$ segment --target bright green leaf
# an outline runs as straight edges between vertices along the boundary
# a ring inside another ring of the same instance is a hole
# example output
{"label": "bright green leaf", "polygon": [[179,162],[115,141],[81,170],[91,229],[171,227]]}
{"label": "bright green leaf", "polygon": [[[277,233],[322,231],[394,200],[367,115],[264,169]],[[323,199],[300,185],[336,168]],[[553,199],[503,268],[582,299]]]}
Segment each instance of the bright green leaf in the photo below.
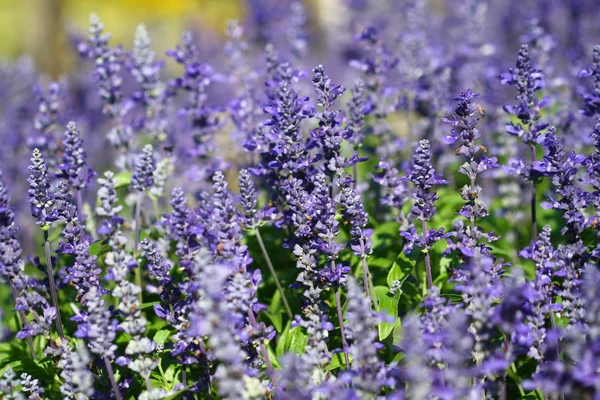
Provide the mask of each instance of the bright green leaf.
{"label": "bright green leaf", "polygon": [[[326,370],[331,371],[337,369],[341,367],[345,367],[346,363],[344,353],[337,353],[332,356],[330,364],[326,367]],[[353,358],[351,355],[349,355],[349,360],[351,364]]]}
{"label": "bright green leaf", "polygon": [[388,287],[392,287],[393,282],[397,280],[402,283],[409,277],[413,269],[417,262],[417,258],[412,256],[412,254],[408,256],[402,251],[398,256],[396,260],[393,264],[388,274],[387,279]]}
{"label": "bright green leaf", "polygon": [[289,350],[290,350],[298,354],[302,354],[306,345],[308,338],[308,336],[302,332],[302,328],[298,326],[290,330],[290,337],[291,335]]}
{"label": "bright green leaf", "polygon": [[115,187],[115,189],[119,189],[119,188],[127,186],[131,183],[132,173],[133,172],[127,171],[126,172],[122,172],[117,174],[115,174],[114,178],[116,182]]}
{"label": "bright green leaf", "polygon": [[157,344],[162,344],[166,343],[166,342],[169,337],[171,333],[171,331],[166,329],[162,329],[158,331],[157,331],[153,339]]}
{"label": "bright green leaf", "polygon": [[374,289],[379,305],[378,312],[383,312],[395,319],[394,322],[382,322],[378,324],[379,340],[383,340],[391,334],[395,326],[399,323],[400,319],[398,317],[398,308],[400,296],[400,292],[398,292],[392,296],[389,292],[389,288],[382,286],[376,286]]}

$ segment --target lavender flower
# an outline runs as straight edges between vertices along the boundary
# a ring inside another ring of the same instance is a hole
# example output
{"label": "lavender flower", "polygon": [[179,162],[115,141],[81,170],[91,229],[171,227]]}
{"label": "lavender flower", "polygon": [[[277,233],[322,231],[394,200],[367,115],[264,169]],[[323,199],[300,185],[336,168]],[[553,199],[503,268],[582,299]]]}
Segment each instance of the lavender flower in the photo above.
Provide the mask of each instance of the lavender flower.
{"label": "lavender flower", "polygon": [[415,245],[426,252],[425,260],[426,264],[428,288],[433,287],[433,281],[430,264],[429,251],[435,243],[445,237],[442,230],[428,229],[427,222],[431,220],[435,214],[437,209],[434,203],[438,198],[435,191],[432,191],[434,186],[447,183],[434,169],[431,162],[430,142],[424,138],[419,143],[412,157],[412,164],[405,179],[410,180],[415,185],[415,191],[413,194],[414,202],[410,213],[422,222],[422,232],[420,236],[414,227],[410,228],[408,232],[400,233],[407,241],[404,251],[408,255]]}
{"label": "lavender flower", "polygon": [[39,150],[35,148],[31,159],[31,163],[29,167],[30,173],[28,180],[30,188],[28,192],[29,196],[29,200],[32,216],[36,219],[36,223],[44,230],[48,230],[51,224],[58,219],[58,213],[54,205],[54,196],[50,189],[50,181],[48,175],[48,168]]}
{"label": "lavender flower", "polygon": [[353,144],[355,151],[362,146],[365,135],[365,118],[368,113],[368,110],[365,104],[364,97],[364,82],[361,80],[357,80],[351,90],[351,97],[347,105],[348,111],[347,134],[349,142]]}
{"label": "lavender flower", "polygon": [[20,384],[16,374],[11,367],[6,367],[3,376],[0,380],[0,391],[7,399],[12,400],[24,400],[25,396],[17,390]]}
{"label": "lavender flower", "polygon": [[163,62],[154,60],[155,54],[152,48],[152,42],[145,26],[141,24],[136,27],[130,70],[141,89],[134,95],[134,98],[144,104],[149,104],[155,101],[158,97],[160,93],[160,71],[163,66]]}
{"label": "lavender flower", "polygon": [[212,202],[213,208],[211,226],[208,232],[210,247],[216,260],[226,260],[233,263],[235,267],[244,271],[251,261],[249,257],[247,247],[241,243],[242,235],[242,231],[239,221],[241,218],[239,211],[234,207],[232,195],[227,188],[227,184],[223,174],[218,170],[213,179],[213,187],[214,193]]}
{"label": "lavender flower", "polygon": [[98,229],[98,233],[109,236],[113,234],[117,230],[119,226],[125,222],[123,218],[119,216],[122,206],[117,204],[119,201],[115,187],[117,183],[113,172],[107,170],[104,174],[104,178],[99,178],[98,181],[99,187],[97,195],[98,199],[96,211],[97,216],[106,217],[102,222],[102,226]]}
{"label": "lavender flower", "polygon": [[548,203],[542,203],[542,208],[553,208],[562,211],[566,224],[561,233],[574,239],[579,237],[585,226],[585,218],[582,212],[588,205],[588,196],[578,187],[574,183],[578,168],[585,160],[585,156],[574,152],[567,155],[563,148],[560,138],[556,136],[555,129],[551,127],[545,135],[539,138],[539,142],[548,149],[547,154],[539,161],[534,162],[532,169],[538,171],[541,175],[552,177],[552,183],[556,191],[562,198],[559,200],[550,197]]}
{"label": "lavender flower", "polygon": [[368,214],[364,209],[360,196],[351,186],[352,181],[350,177],[346,176],[345,178],[340,179],[341,190],[335,200],[340,206],[344,220],[350,224],[351,241],[350,246],[353,251],[354,255],[361,259],[361,265],[363,272],[363,282],[365,293],[368,293],[373,304],[376,304],[376,299],[374,294],[369,270],[367,262],[367,258],[372,252],[372,244],[371,240],[372,230],[366,228],[368,221]]}
{"label": "lavender flower", "polygon": [[479,116],[483,114],[482,107],[472,103],[479,95],[469,90],[460,93],[459,97],[455,98],[457,105],[452,119],[443,119],[443,121],[453,126],[450,135],[442,139],[447,144],[459,144],[455,155],[463,155],[467,160],[459,169],[460,173],[466,176],[470,182],[463,187],[460,192],[462,198],[465,202],[458,214],[469,220],[470,224],[467,229],[463,223],[456,226],[462,230],[451,233],[457,238],[457,243],[452,243],[449,239],[449,249],[459,249],[466,256],[472,256],[473,251],[479,250],[487,254],[487,248],[478,242],[485,237],[489,242],[496,239],[494,232],[484,233],[482,229],[476,226],[476,221],[487,216],[488,212],[487,208],[479,199],[482,188],[476,182],[477,176],[484,171],[498,167],[496,156],[489,158],[483,155],[478,161],[476,157],[480,150],[486,149],[476,142],[482,137],[477,127]]}
{"label": "lavender flower", "polygon": [[148,261],[148,269],[151,277],[162,284],[167,283],[171,281],[170,274],[171,268],[171,264],[164,259],[153,244],[147,239],[145,239],[140,243],[143,251],[143,255]]}
{"label": "lavender flower", "polygon": [[185,107],[180,111],[188,120],[194,142],[190,155],[194,157],[198,157],[203,160],[211,157],[215,147],[213,137],[223,124],[217,114],[218,109],[207,104],[208,96],[206,92],[209,86],[214,82],[217,77],[211,66],[200,62],[198,51],[193,41],[193,35],[189,32],[185,32],[181,40],[181,44],[174,50],[167,51],[167,55],[175,59],[175,61],[183,66],[185,70],[183,76],[169,82],[170,88],[176,91],[183,90],[189,94]]}
{"label": "lavender flower", "polygon": [[67,274],[65,281],[76,288],[78,293],[77,297],[83,304],[84,300],[83,297],[94,287],[103,292],[99,279],[101,269],[96,266],[97,257],[89,254],[89,245],[87,242],[83,242],[78,244],[75,253],[75,260],[73,265],[67,268]]}
{"label": "lavender flower", "polygon": [[90,22],[89,35],[87,42],[81,42],[78,47],[78,51],[82,57],[90,59],[94,61],[94,71],[93,78],[98,87],[100,97],[104,103],[103,113],[110,118],[120,118],[123,108],[122,100],[123,96],[121,88],[122,82],[121,70],[123,62],[122,57],[122,52],[120,47],[111,48],[107,45],[111,35],[103,33],[104,26],[96,14],[90,14],[89,21]]}
{"label": "lavender flower", "polygon": [[258,203],[256,191],[254,184],[247,169],[242,169],[239,174],[240,200],[242,205],[244,220],[244,226],[248,229],[256,229],[260,223],[260,216],[257,216],[257,205]]}
{"label": "lavender flower", "polygon": [[21,391],[28,394],[28,398],[32,400],[39,400],[43,399],[43,394],[45,393],[45,389],[40,386],[40,381],[37,379],[33,379],[32,376],[26,373],[22,373],[20,377],[21,377],[21,384],[22,388]]}
{"label": "lavender flower", "polygon": [[232,319],[231,310],[224,298],[222,288],[229,274],[230,269],[223,265],[208,264],[203,267],[203,271],[199,278],[202,283],[200,287],[200,299],[197,305],[197,311],[191,318],[191,328],[188,334],[195,337],[203,337],[208,336],[208,344],[213,351],[216,358],[222,362],[216,370],[217,390],[224,399],[237,399],[244,395],[247,378],[246,368],[244,364],[246,353],[241,349],[235,336],[235,331],[231,323]]}
{"label": "lavender flower", "polygon": [[61,354],[61,358],[57,365],[62,370],[59,376],[63,379],[63,383],[60,387],[60,392],[68,398],[76,398],[85,400],[90,398],[94,393],[94,380],[92,372],[87,368],[91,360],[88,352],[85,346],[81,345],[77,345],[75,349],[71,348],[68,344],[65,345]]}
{"label": "lavender flower", "polygon": [[111,319],[111,312],[106,309],[104,305],[104,300],[102,300],[102,290],[95,286],[91,286],[85,294],[85,302],[87,313],[75,318],[82,319],[74,336],[87,339],[90,351],[104,359],[110,360],[114,358],[117,347],[114,343],[116,332],[115,334],[116,321]]}
{"label": "lavender flower", "polygon": [[77,191],[85,189],[88,185],[90,180],[94,174],[91,168],[86,168],[86,154],[83,148],[83,141],[77,128],[74,122],[70,121],[67,125],[67,130],[63,142],[64,147],[63,152],[63,163],[57,167],[61,172],[60,177],[67,179],[70,185]]}
{"label": "lavender flower", "polygon": [[584,78],[591,77],[593,82],[593,91],[583,93],[584,107],[581,111],[586,117],[593,117],[600,113],[600,44],[593,47],[593,65],[586,69],[581,70],[579,74],[579,78]]}
{"label": "lavender flower", "polygon": [[109,277],[118,285],[113,289],[112,294],[118,301],[117,309],[122,317],[118,327],[133,338],[128,343],[125,350],[126,356],[117,357],[116,362],[120,365],[126,365],[133,371],[139,373],[146,383],[147,389],[151,390],[150,376],[157,363],[150,355],[154,352],[156,345],[153,341],[143,335],[146,331],[147,321],[140,307],[141,303],[138,296],[142,289],[128,280],[132,268],[140,268],[132,257],[125,251],[126,240],[119,230],[111,237],[109,244],[112,249],[104,261],[109,267]]}
{"label": "lavender flower", "polygon": [[[527,45],[521,45],[517,58],[516,68],[509,70],[509,73],[500,75],[501,84],[512,86],[517,90],[517,104],[504,106],[504,110],[508,113],[516,115],[522,124],[515,124],[511,122],[506,125],[506,131],[511,135],[520,137],[524,143],[531,148],[531,163],[535,162],[537,158],[536,146],[539,137],[548,126],[548,124],[541,122],[541,111],[549,102],[548,98],[539,101],[536,96],[536,92],[541,90],[544,86],[544,75],[541,70],[533,68],[529,50]],[[519,159],[511,159],[505,169],[506,173],[519,175],[524,181],[530,183],[531,187],[532,238],[536,240],[537,232],[536,208],[537,210],[536,186],[539,176],[533,168]]]}
{"label": "lavender flower", "polygon": [[83,229],[81,225],[77,208],[73,203],[73,199],[66,181],[61,181],[58,185],[58,189],[54,196],[55,205],[60,219],[66,224],[61,232],[64,240],[59,243],[59,248],[55,251],[60,254],[75,254],[77,245],[80,242],[85,242],[83,235]]}
{"label": "lavender flower", "polygon": [[134,189],[140,192],[150,190],[154,183],[154,173],[156,169],[156,166],[154,158],[154,151],[152,145],[146,145],[143,149],[142,154],[139,156],[135,166],[135,170],[131,179],[131,184]]}
{"label": "lavender flower", "polygon": [[351,343],[350,352],[353,356],[351,370],[352,381],[353,385],[362,396],[378,395],[382,388],[389,385],[386,375],[387,371],[384,364],[377,356],[377,335],[374,327],[378,320],[371,309],[370,302],[353,278],[349,278],[347,286],[348,290],[348,301],[346,315],[347,322],[346,329],[348,339]]}
{"label": "lavender flower", "polygon": [[308,50],[307,23],[308,19],[306,10],[304,6],[301,2],[292,2],[290,9],[289,25],[287,31],[287,40],[290,45],[292,54],[296,59],[301,60],[304,58]]}
{"label": "lavender flower", "polygon": [[270,99],[270,104],[264,110],[269,116],[269,120],[265,122],[265,129],[264,133],[266,149],[261,154],[261,165],[259,173],[265,177],[267,182],[279,198],[285,195],[281,190],[285,179],[289,176],[301,179],[310,174],[311,157],[308,151],[308,144],[304,139],[300,128],[303,120],[313,115],[313,110],[306,104],[308,98],[300,97],[293,87],[296,73],[289,65],[284,63],[279,65],[277,69],[277,81],[272,83],[278,85],[275,96]]}

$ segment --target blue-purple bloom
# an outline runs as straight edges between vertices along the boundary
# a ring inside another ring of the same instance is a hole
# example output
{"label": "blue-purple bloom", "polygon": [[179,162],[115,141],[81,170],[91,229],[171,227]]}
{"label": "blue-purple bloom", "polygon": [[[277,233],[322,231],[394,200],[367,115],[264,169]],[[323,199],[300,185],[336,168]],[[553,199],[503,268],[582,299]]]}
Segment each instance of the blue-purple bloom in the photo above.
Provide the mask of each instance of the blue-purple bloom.
{"label": "blue-purple bloom", "polygon": [[67,129],[65,132],[63,143],[63,152],[62,163],[57,167],[61,172],[59,177],[67,179],[71,187],[77,191],[85,189],[88,185],[90,180],[94,175],[93,170],[86,165],[86,155],[80,133],[75,123],[71,121],[67,125]]}

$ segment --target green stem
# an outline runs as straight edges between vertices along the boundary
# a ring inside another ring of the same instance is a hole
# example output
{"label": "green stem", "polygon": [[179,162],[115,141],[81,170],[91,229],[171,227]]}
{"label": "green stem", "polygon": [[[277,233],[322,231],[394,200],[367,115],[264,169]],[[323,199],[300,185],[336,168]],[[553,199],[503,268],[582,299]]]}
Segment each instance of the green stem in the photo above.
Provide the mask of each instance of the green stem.
{"label": "green stem", "polygon": [[[32,357],[34,360],[37,358],[35,350],[33,344],[33,340],[31,336],[28,336],[26,340]],[[26,324],[27,320],[25,314],[23,310],[19,310],[18,313],[18,317],[21,328],[22,327]],[[14,286],[11,285],[11,289],[12,293],[15,303],[16,303],[18,296],[17,290],[16,290]]]}
{"label": "green stem", "polygon": [[51,252],[49,239],[48,234],[48,230],[44,230],[44,242],[46,262],[47,273],[49,281],[49,286],[52,304],[56,311],[56,315],[55,322],[57,330],[61,339],[65,339],[62,323],[59,306],[56,288],[54,278],[53,267],[51,257]]}
{"label": "green stem", "polygon": [[293,320],[293,315],[290,307],[285,296],[285,294],[268,254],[258,227],[256,227],[255,230],[256,234],[261,250],[266,261],[270,272],[274,279],[277,289],[278,290],[283,304],[286,312],[290,320]]}
{"label": "green stem", "polygon": [[[141,211],[142,202],[144,193],[140,191],[138,194],[136,201],[135,216],[134,239],[134,256],[137,257],[138,255],[140,239]],[[135,283],[140,289],[138,295],[138,299],[141,305],[143,302],[143,294],[141,270],[141,266],[137,265],[139,266],[135,270]]]}
{"label": "green stem", "polygon": [[104,360],[108,377],[112,387],[114,395],[117,400],[122,400],[122,397],[115,379],[112,367],[110,361],[107,357],[104,357]]}
{"label": "green stem", "polygon": [[[335,297],[338,320],[340,325],[340,333],[342,340],[342,342],[346,364],[346,369],[350,368],[349,353],[349,349],[348,344],[346,338],[343,317],[339,289],[335,287]],[[332,260],[332,265],[334,262]]]}

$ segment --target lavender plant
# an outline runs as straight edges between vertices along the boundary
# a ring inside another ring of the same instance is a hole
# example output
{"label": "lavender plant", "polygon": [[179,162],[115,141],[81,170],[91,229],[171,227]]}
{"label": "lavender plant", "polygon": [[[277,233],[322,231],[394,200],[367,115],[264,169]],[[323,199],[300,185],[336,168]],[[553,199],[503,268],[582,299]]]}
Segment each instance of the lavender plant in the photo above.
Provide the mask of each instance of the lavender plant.
{"label": "lavender plant", "polygon": [[[155,50],[166,44],[154,25],[138,25],[128,48],[114,43],[98,16],[91,15],[89,33],[71,38],[82,60],[56,83],[48,83],[45,71],[26,58],[0,63],[0,179],[0,397],[10,399],[328,399],[593,399],[598,397],[598,282],[600,199],[600,124],[590,127],[598,112],[598,47],[590,41],[599,36],[600,9],[587,1],[458,2],[347,0],[314,6],[302,1],[250,0],[241,18],[222,27],[228,38],[191,28],[165,56]],[[518,39],[521,43],[515,68],[501,75]],[[501,83],[517,91],[516,100],[508,105]],[[450,124],[449,133],[440,133],[440,123]],[[592,66],[586,67],[585,53],[592,53]],[[452,100],[451,91],[470,86]],[[164,56],[178,64],[171,69]]]}

